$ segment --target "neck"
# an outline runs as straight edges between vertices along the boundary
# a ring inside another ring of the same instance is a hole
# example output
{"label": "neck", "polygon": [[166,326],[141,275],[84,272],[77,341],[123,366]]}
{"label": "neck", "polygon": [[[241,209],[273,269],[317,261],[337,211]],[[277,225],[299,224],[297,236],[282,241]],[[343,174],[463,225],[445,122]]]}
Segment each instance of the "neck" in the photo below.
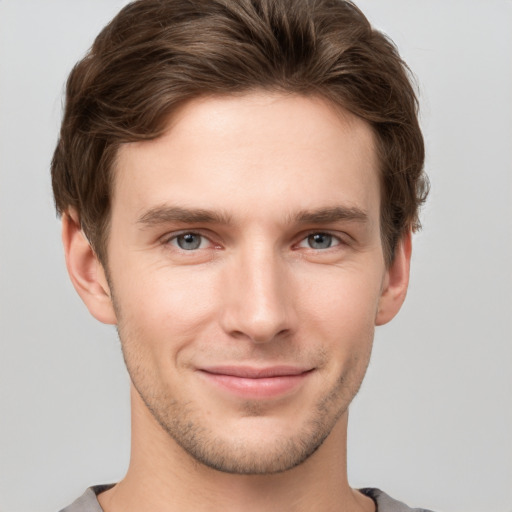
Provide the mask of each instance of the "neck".
{"label": "neck", "polygon": [[132,388],[132,448],[129,468],[124,479],[111,489],[98,497],[100,504],[105,512],[152,510],[160,512],[173,512],[217,510],[232,512],[243,510],[247,512],[266,512],[339,511],[374,511],[373,501],[350,488],[347,481],[346,456],[347,412],[342,416],[326,440],[314,454],[297,467],[280,473],[267,475],[241,475],[224,473],[207,467],[196,461],[187,453],[162,429],[142,402],[138,394]]}

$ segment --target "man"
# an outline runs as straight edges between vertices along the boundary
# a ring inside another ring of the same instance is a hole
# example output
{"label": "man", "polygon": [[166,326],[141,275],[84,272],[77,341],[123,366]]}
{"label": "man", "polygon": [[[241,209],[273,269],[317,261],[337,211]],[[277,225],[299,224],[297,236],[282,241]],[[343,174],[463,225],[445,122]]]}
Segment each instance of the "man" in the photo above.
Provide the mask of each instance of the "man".
{"label": "man", "polygon": [[68,271],[74,286],[95,319],[117,326],[131,382],[132,450],[128,473],[119,484],[93,487],[65,511],[311,511],[405,511],[410,509],[376,489],[351,490],[347,480],[346,449],[348,407],[359,388],[369,360],[375,326],[389,322],[402,306],[408,283],[412,231],[418,227],[418,209],[428,193],[423,169],[424,147],[418,124],[416,99],[405,68],[393,45],[370,25],[355,5],[339,0],[143,0],[127,5],[99,35],[87,56],[73,70],[68,81],[65,115],[51,168],[57,211],[62,214],[62,233]]}

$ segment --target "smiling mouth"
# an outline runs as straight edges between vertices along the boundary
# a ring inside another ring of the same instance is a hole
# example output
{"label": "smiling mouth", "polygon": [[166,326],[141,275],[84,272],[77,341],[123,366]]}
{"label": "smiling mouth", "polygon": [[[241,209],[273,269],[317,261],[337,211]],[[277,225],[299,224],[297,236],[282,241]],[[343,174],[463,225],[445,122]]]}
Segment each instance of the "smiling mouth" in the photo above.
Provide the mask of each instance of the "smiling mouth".
{"label": "smiling mouth", "polygon": [[285,396],[296,391],[314,371],[314,369],[289,366],[278,366],[262,368],[243,366],[216,366],[199,369],[199,371],[206,381],[220,390],[242,398],[267,399]]}

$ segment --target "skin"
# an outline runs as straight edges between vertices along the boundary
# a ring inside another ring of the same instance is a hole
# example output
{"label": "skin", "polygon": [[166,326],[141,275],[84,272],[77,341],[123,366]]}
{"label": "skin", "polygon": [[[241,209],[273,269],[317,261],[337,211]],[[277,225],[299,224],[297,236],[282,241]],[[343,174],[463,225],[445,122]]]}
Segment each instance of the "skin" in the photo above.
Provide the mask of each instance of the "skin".
{"label": "skin", "polygon": [[358,390],[369,362],[375,326],[388,322],[399,311],[407,289],[411,247],[409,234],[399,244],[391,267],[385,264],[380,236],[380,185],[372,131],[365,122],[318,98],[255,92],[243,96],[203,98],[190,101],[174,114],[165,134],[157,140],[125,145],[118,151],[108,246],[108,270],[102,267],[80,229],[76,213],[71,210],[63,217],[63,238],[68,269],[73,283],[92,314],[100,321],[117,325],[132,384],[132,455],[127,475],[118,485],[98,497],[105,512],[141,510],[325,511],[374,510],[373,502],[348,486],[346,470],[346,439],[348,407]]}

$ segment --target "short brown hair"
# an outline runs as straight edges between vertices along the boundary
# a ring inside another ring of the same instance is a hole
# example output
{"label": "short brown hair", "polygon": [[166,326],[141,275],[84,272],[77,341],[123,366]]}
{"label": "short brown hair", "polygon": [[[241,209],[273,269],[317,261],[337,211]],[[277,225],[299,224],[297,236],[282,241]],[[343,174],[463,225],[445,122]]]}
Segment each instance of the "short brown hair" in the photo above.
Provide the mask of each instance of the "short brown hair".
{"label": "short brown hair", "polygon": [[391,263],[397,242],[407,230],[419,228],[418,209],[428,194],[428,181],[423,172],[424,144],[417,117],[418,106],[407,68],[393,44],[385,35],[373,29],[361,11],[351,2],[340,0],[140,0],[128,4],[99,34],[89,52],[72,70],[67,83],[65,110],[59,139],[52,162],[52,183],[57,211],[61,214],[73,207],[78,213],[82,227],[97,255],[105,264],[114,163],[118,148],[123,143],[153,139],[162,134],[169,116],[178,105],[197,96],[239,93],[259,89],[321,96],[357,115],[371,125],[376,136],[382,184],[381,231],[386,263]]}

